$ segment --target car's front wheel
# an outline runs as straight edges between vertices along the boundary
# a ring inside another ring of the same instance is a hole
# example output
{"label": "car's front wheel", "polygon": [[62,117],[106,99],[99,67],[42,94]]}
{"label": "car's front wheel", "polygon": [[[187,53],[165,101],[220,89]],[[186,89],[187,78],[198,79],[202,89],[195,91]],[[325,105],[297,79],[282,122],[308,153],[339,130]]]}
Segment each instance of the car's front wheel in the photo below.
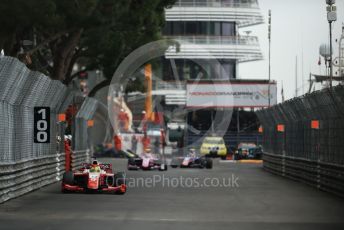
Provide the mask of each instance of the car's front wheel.
{"label": "car's front wheel", "polygon": [[[115,174],[114,177],[116,187],[117,187],[125,185],[126,187],[126,176],[124,172],[119,172]],[[126,189],[122,190],[121,188],[117,193],[118,194],[122,194],[126,193]]]}
{"label": "car's front wheel", "polygon": [[66,171],[63,175],[63,180],[62,180],[64,184],[73,185],[74,185],[74,176],[73,172],[69,171],[67,173]]}

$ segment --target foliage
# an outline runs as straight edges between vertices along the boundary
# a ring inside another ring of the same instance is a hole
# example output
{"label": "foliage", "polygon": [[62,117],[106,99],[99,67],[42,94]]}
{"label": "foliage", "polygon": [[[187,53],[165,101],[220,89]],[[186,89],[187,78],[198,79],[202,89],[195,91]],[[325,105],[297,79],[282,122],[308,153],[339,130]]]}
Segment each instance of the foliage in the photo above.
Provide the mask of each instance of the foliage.
{"label": "foliage", "polygon": [[[72,71],[75,63],[85,66],[86,70],[101,69],[107,79],[111,79],[112,75],[119,64],[131,51],[148,42],[158,39],[161,35],[160,31],[164,24],[164,9],[171,6],[176,0],[1,0],[0,9],[0,19],[1,23],[0,32],[0,47],[4,50],[6,55],[18,57],[27,64],[29,68],[43,72],[55,79],[68,84],[77,74]],[[96,87],[95,91],[111,82],[107,80]]]}

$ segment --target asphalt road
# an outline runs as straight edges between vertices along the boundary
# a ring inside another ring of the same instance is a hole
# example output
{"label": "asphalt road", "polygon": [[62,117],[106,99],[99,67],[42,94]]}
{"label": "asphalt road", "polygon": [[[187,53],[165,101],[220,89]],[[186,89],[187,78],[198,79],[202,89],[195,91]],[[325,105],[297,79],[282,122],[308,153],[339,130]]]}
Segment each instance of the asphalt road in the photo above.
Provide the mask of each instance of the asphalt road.
{"label": "asphalt road", "polygon": [[[344,200],[299,183],[270,174],[264,171],[261,165],[253,164],[223,163],[215,162],[213,170],[199,169],[170,169],[166,172],[152,171],[129,171],[127,175],[130,188],[125,195],[97,194],[60,194],[60,184],[56,183],[0,205],[0,229],[34,229],[38,230],[69,229],[99,229],[103,230],[110,229],[179,229],[253,229],[258,230],[277,229],[344,229]],[[119,170],[125,170],[126,161],[121,160],[110,160]]]}

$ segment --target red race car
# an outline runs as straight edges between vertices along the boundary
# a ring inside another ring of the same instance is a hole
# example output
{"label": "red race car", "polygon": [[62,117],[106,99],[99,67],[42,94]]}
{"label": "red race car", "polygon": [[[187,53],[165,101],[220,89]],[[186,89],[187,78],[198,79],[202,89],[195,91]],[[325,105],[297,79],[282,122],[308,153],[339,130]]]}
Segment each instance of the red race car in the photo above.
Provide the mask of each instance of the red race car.
{"label": "red race car", "polygon": [[118,194],[124,194],[127,188],[125,178],[125,173],[121,172],[113,173],[111,164],[100,164],[95,159],[92,164],[84,163],[82,168],[73,172],[69,171],[64,173],[62,183],[62,192],[110,192]]}

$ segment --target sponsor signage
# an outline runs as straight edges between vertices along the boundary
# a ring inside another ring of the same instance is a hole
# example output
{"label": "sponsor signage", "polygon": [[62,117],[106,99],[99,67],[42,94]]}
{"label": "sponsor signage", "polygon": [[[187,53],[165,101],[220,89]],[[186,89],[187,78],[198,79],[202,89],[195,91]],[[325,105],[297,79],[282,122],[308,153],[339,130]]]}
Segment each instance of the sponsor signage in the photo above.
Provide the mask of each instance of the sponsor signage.
{"label": "sponsor signage", "polygon": [[[192,108],[203,108],[216,107],[221,108],[248,107],[252,108],[267,107],[269,106],[269,83],[232,83],[228,82],[212,83],[207,83],[200,82],[196,83],[187,83],[187,107]],[[277,104],[277,87],[275,83],[270,83],[270,105],[274,105]]]}

